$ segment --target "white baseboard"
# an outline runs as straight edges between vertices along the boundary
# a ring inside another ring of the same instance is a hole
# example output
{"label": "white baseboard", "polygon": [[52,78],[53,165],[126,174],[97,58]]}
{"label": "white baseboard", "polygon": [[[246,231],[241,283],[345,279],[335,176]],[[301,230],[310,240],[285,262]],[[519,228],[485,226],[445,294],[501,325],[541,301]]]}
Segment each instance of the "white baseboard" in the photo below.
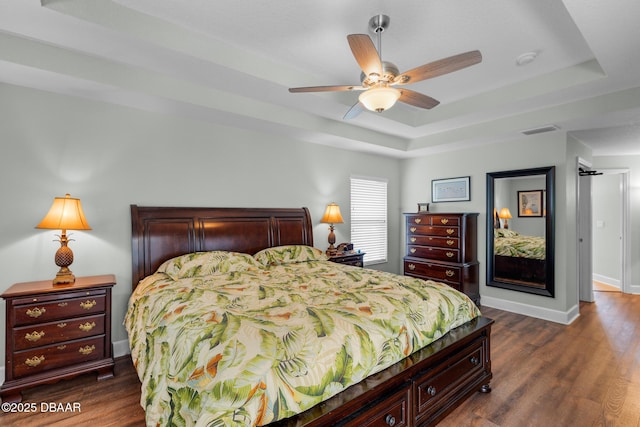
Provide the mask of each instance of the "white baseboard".
{"label": "white baseboard", "polygon": [[592,277],[594,281],[597,281],[603,283],[607,285],[621,289],[621,283],[619,279],[616,279],[608,277],[603,275],[593,273]]}
{"label": "white baseboard", "polygon": [[579,308],[577,305],[565,312],[511,301],[485,296],[481,296],[481,302],[482,306],[490,307],[515,313],[537,318],[567,325],[571,324],[579,315]]}
{"label": "white baseboard", "polygon": [[[113,343],[113,354],[114,358],[121,357],[130,354],[130,352],[128,340],[122,340]],[[0,366],[0,385],[4,384],[5,374],[5,366]]]}

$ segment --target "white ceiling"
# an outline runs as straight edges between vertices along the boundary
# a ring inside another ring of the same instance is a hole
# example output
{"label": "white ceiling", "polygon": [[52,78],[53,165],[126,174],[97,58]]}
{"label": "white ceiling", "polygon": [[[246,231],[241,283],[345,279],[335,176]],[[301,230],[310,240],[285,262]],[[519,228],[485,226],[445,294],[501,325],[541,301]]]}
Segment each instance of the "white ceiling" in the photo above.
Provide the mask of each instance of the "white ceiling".
{"label": "white ceiling", "polygon": [[[224,1],[192,0],[3,0],[0,4],[0,81],[75,96],[293,137],[312,142],[383,154],[402,158],[523,137],[521,131],[553,124],[592,147],[594,155],[640,154],[640,18],[639,0],[323,0]],[[291,94],[288,87],[360,84],[360,70],[345,39],[349,33],[367,33],[369,17],[379,14],[390,15],[391,25],[382,35],[382,57],[404,71],[432,61],[478,48],[484,57],[479,65],[408,86],[442,102],[431,111],[400,104],[381,114],[366,112],[347,122],[341,118],[357,100],[357,92]],[[527,52],[537,52],[536,61],[518,67],[516,57]]]}

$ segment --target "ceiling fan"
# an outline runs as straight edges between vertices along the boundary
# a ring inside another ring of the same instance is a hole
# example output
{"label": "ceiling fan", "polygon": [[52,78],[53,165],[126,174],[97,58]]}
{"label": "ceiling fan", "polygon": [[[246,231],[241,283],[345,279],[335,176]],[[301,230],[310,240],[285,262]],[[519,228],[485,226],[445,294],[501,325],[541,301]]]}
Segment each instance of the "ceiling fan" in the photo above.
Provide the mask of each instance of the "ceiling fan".
{"label": "ceiling fan", "polygon": [[439,101],[426,95],[404,88],[395,88],[453,72],[481,62],[482,56],[478,50],[467,52],[422,65],[403,73],[391,62],[381,60],[381,34],[389,27],[390,18],[386,15],[376,15],[369,20],[369,29],[377,35],[378,41],[378,49],[367,34],[352,34],[347,36],[348,42],[353,54],[361,69],[361,85],[339,85],[290,88],[290,93],[342,91],[363,91],[359,96],[359,101],[345,114],[344,119],[354,118],[365,108],[371,111],[381,112],[390,108],[398,101],[420,108],[430,109],[438,105]]}

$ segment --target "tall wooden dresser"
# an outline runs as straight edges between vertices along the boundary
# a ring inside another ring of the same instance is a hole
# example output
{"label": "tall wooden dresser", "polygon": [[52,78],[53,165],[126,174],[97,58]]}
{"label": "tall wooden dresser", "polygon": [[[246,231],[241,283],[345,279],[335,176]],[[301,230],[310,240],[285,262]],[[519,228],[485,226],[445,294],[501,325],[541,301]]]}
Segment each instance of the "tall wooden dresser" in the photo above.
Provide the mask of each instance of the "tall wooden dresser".
{"label": "tall wooden dresser", "polygon": [[478,213],[406,213],[406,255],[404,259],[404,275],[442,282],[468,295],[476,304],[480,306],[479,283],[479,264],[477,260],[477,223]]}

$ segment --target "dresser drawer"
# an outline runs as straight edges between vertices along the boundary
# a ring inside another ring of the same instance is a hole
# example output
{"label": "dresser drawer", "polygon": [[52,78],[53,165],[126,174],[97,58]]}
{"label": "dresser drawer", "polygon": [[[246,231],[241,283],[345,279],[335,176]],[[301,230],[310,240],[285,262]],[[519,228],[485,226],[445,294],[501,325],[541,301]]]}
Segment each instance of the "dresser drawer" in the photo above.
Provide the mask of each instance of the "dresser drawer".
{"label": "dresser drawer", "polygon": [[484,363],[485,359],[483,340],[480,340],[470,346],[468,351],[459,354],[450,360],[443,368],[426,372],[416,377],[414,384],[415,412],[417,420],[427,417],[441,410],[447,403],[447,399],[460,388],[466,379],[473,376],[482,376],[485,369]]}
{"label": "dresser drawer", "polygon": [[40,372],[84,362],[100,359],[104,357],[104,345],[105,337],[102,335],[85,339],[65,342],[42,347],[35,349],[15,352],[13,356],[13,370],[14,378],[18,378]]}
{"label": "dresser drawer", "polygon": [[456,266],[449,266],[419,262],[412,260],[404,260],[404,270],[405,274],[426,279],[431,279],[437,281],[459,284],[461,277],[461,268]]}
{"label": "dresser drawer", "polygon": [[407,242],[408,244],[413,245],[432,246],[458,249],[460,244],[460,239],[456,237],[438,237],[432,236],[410,235]]}
{"label": "dresser drawer", "polygon": [[105,311],[105,291],[100,292],[92,292],[83,294],[79,293],[74,294],[76,298],[70,297],[53,296],[39,298],[23,299],[14,303],[13,310],[13,324],[17,326],[40,323],[68,318],[75,316],[97,313],[101,313]]}
{"label": "dresser drawer", "polygon": [[100,315],[89,316],[73,319],[68,319],[52,322],[26,326],[15,328],[13,332],[13,341],[15,350],[22,350],[70,340],[104,334],[105,330],[105,314],[98,314]]}
{"label": "dresser drawer", "polygon": [[460,224],[460,217],[455,215],[436,215],[431,214],[427,215],[407,215],[407,225],[436,225],[459,226]]}
{"label": "dresser drawer", "polygon": [[411,236],[417,235],[428,236],[455,237],[460,237],[460,228],[453,226],[421,226],[415,225],[417,226],[408,226],[408,235]]}
{"label": "dresser drawer", "polygon": [[451,249],[434,247],[409,245],[407,255],[420,258],[425,258],[433,260],[445,261],[450,262],[461,262],[460,251],[457,249]]}
{"label": "dresser drawer", "polygon": [[357,427],[387,427],[391,426],[398,427],[404,427],[410,425],[410,403],[411,383],[407,382],[403,388],[399,391],[377,403],[369,410],[359,415],[355,418],[347,422],[344,426]]}

